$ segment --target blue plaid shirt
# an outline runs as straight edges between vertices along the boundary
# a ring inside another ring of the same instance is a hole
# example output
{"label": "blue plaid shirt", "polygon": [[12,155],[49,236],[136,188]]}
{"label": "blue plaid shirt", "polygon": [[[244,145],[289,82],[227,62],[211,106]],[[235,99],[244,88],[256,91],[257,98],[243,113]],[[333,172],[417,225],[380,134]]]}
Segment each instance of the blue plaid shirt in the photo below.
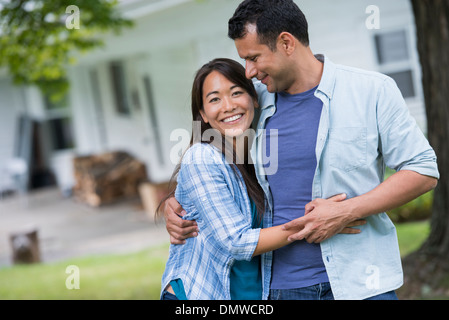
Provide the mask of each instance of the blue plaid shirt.
{"label": "blue plaid shirt", "polygon": [[[184,245],[171,245],[168,259],[162,279],[162,291],[168,285],[171,280],[181,279],[185,289],[186,295],[189,300],[230,300],[230,270],[235,260],[250,260],[259,240],[260,229],[251,229],[251,212],[250,201],[242,178],[237,176],[234,170],[226,161],[225,156],[211,145],[198,143],[189,148],[183,157],[177,181],[178,185],[175,193],[175,197],[187,213],[184,219],[191,220],[196,220],[200,231],[198,237],[188,239]],[[269,277],[264,277],[264,297],[268,297]]]}

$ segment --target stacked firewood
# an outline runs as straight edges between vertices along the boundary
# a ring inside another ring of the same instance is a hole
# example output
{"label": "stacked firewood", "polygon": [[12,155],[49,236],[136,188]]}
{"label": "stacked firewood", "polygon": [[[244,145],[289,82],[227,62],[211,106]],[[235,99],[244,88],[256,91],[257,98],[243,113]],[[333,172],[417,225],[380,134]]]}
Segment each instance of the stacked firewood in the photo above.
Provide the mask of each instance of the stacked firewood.
{"label": "stacked firewood", "polygon": [[74,158],[74,165],[75,185],[73,189],[73,193],[76,199],[95,207],[124,199],[139,196],[138,187],[140,183],[147,181],[146,167],[143,163],[125,152],[118,151],[103,154],[79,157]]}
{"label": "stacked firewood", "polygon": [[[147,214],[151,218],[155,218],[156,210],[159,205],[159,203],[169,195],[170,191],[176,187],[176,182],[168,183],[170,182],[164,183],[158,183],[158,184],[146,182],[139,185],[139,190],[140,196],[142,203],[143,207]],[[160,208],[163,210],[163,207]]]}

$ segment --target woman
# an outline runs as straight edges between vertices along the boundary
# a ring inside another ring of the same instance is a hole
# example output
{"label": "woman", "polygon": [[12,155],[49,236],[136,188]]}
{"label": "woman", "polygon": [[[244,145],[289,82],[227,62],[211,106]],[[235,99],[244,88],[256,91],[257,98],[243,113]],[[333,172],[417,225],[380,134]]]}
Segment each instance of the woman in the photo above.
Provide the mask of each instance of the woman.
{"label": "woman", "polygon": [[[192,119],[199,122],[200,134],[193,134],[190,144],[174,174],[177,178],[176,198],[187,213],[183,219],[196,220],[200,231],[198,237],[188,239],[185,245],[171,245],[169,256],[162,279],[161,299],[188,299],[192,300],[211,299],[255,300],[262,298],[262,284],[260,262],[260,254],[282,247],[289,243],[287,239],[290,233],[282,230],[282,226],[261,229],[261,223],[265,210],[264,194],[257,181],[254,169],[248,155],[248,141],[244,141],[254,117],[254,109],[258,107],[256,92],[251,81],[246,78],[243,66],[233,60],[225,59],[216,59],[204,65],[197,73],[192,87]],[[200,137],[195,141],[194,136]]]}

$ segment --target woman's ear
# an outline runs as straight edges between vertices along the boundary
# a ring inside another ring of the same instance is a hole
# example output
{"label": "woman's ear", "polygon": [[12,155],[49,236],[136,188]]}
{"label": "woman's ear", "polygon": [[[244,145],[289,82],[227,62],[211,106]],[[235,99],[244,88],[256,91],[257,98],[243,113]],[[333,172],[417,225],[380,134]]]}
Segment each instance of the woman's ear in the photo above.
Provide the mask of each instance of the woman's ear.
{"label": "woman's ear", "polygon": [[209,123],[208,119],[205,114],[203,110],[200,110],[200,114],[203,120],[206,124]]}

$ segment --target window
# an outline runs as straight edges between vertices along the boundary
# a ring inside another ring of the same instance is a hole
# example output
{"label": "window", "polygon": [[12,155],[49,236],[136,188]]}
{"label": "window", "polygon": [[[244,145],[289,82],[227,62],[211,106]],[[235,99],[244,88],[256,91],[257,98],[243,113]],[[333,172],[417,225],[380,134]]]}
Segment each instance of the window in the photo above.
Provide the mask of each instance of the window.
{"label": "window", "polygon": [[375,44],[377,56],[377,61],[380,67],[381,72],[393,78],[396,82],[404,97],[405,98],[411,98],[416,96],[416,93],[414,79],[414,71],[412,67],[410,49],[408,41],[408,33],[404,30],[399,30],[375,35]]}
{"label": "window", "polygon": [[379,34],[375,36],[376,45],[378,60],[379,64],[384,64],[401,61],[408,60],[409,58],[409,53],[406,38],[406,34],[404,30],[400,31],[383,34]]}
{"label": "window", "polygon": [[415,96],[415,90],[413,80],[413,75],[411,70],[397,72],[386,74],[395,80],[403,95],[406,98]]}
{"label": "window", "polygon": [[58,118],[54,119],[48,120],[48,124],[53,144],[53,150],[59,150],[70,149],[74,148],[74,142],[72,132],[72,122],[70,118]]}
{"label": "window", "polygon": [[127,94],[126,76],[124,67],[123,62],[115,61],[110,63],[109,67],[110,71],[110,75],[112,83],[112,89],[115,102],[116,111],[120,114],[125,115],[130,115],[130,111],[131,111]]}
{"label": "window", "polygon": [[68,100],[68,96],[66,96],[57,102],[53,102],[48,96],[44,96],[44,102],[46,110],[46,119],[44,124],[47,129],[50,136],[51,144],[51,149],[55,151],[70,149],[74,148],[73,128],[71,115]]}

